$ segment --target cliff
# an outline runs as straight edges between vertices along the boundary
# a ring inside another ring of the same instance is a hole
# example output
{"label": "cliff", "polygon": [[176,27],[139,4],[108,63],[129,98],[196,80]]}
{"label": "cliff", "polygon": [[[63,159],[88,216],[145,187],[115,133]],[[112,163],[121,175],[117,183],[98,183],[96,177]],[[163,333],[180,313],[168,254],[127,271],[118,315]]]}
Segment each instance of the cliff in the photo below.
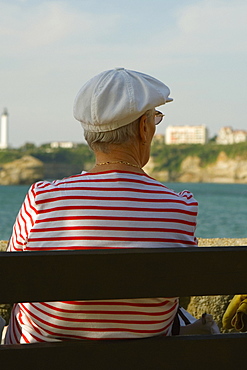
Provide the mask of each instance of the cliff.
{"label": "cliff", "polygon": [[170,172],[164,169],[163,171],[156,171],[155,168],[156,164],[154,158],[150,158],[149,163],[145,167],[145,169],[150,176],[154,177],[160,181],[167,182],[193,182],[226,183],[247,183],[247,159],[238,155],[234,158],[229,158],[226,153],[223,151],[219,153],[216,161],[205,166],[202,165],[202,159],[198,156],[189,155],[182,161],[179,170]]}
{"label": "cliff", "polygon": [[44,173],[44,164],[39,160],[31,156],[26,155],[21,158],[8,163],[2,164],[0,167],[0,185],[13,185],[26,184],[28,185],[36,181],[43,179]]}
{"label": "cliff", "polygon": [[[163,153],[159,157],[152,155],[148,163],[143,169],[151,176],[162,182],[198,182],[221,183],[247,183],[247,155],[228,156],[225,151],[220,151],[215,160],[205,165],[203,153],[201,156],[195,154],[189,153],[181,158],[181,153],[178,152],[174,157],[180,160],[180,164],[175,168],[162,163],[163,158],[169,157],[170,153]],[[93,161],[86,163],[73,163],[71,159],[63,158],[59,160],[46,160],[45,164],[40,160],[30,155],[26,155],[19,159],[0,165],[0,185],[7,185],[30,184],[36,181],[44,179],[58,179],[75,174],[80,173],[83,168],[86,170],[91,167]]]}

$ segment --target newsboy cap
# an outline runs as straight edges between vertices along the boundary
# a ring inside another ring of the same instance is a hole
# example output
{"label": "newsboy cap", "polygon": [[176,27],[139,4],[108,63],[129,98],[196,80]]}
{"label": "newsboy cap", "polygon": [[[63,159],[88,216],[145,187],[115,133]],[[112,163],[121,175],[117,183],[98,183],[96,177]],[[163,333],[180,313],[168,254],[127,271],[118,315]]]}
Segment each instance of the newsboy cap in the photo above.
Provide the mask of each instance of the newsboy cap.
{"label": "newsboy cap", "polygon": [[81,122],[83,128],[88,131],[95,132],[103,132],[115,130],[132,122],[141,116],[148,110],[164,104],[174,99],[168,97],[170,93],[169,89],[165,84],[153,77],[142,73],[122,68],[116,68],[114,69],[105,71],[95,76],[82,86],[75,99],[73,111],[75,119]]}

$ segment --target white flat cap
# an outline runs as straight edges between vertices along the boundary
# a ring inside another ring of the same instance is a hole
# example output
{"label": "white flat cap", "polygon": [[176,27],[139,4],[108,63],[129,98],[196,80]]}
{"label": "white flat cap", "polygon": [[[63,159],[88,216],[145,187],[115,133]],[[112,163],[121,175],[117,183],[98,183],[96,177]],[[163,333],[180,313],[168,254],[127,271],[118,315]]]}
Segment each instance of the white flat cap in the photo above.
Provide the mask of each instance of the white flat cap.
{"label": "white flat cap", "polygon": [[121,68],[105,71],[90,79],[79,91],[75,99],[73,112],[75,119],[81,122],[83,128],[88,131],[95,132],[103,132],[115,130],[132,122],[141,116],[148,110],[164,104],[174,99],[168,97],[170,93],[169,88],[162,82],[148,75],[142,73]]}

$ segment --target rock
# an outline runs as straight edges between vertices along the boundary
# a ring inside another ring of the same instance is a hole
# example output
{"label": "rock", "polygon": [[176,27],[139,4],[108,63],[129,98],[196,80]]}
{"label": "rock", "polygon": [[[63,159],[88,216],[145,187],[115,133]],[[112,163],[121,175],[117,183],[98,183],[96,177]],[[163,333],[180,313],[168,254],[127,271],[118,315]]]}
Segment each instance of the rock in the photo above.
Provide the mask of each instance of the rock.
{"label": "rock", "polygon": [[232,159],[227,156],[225,152],[221,152],[218,156],[217,161],[214,163],[209,165],[205,168],[204,175],[205,180],[209,182],[222,183],[236,183],[234,182],[242,183],[240,182],[247,183],[247,161],[243,160],[239,157]]}
{"label": "rock", "polygon": [[0,168],[0,185],[15,185],[26,184],[28,185],[32,183],[43,179],[44,173],[44,167],[43,162],[31,156],[26,155],[19,159],[5,164],[2,164]]}
{"label": "rock", "polygon": [[216,161],[205,166],[202,165],[202,160],[197,156],[187,156],[182,162],[180,166],[180,170],[176,171],[170,172],[165,169],[161,171],[157,171],[155,167],[156,166],[154,158],[152,156],[148,163],[143,169],[151,176],[163,182],[198,182],[221,183],[247,183],[247,159],[241,157],[229,158],[223,150],[218,156]]}
{"label": "rock", "polygon": [[188,156],[182,161],[181,166],[181,170],[179,178],[180,183],[181,182],[202,182],[203,180],[203,171],[201,167],[201,160],[199,157],[195,156]]}
{"label": "rock", "polygon": [[0,253],[2,251],[6,251],[7,246],[8,242],[6,241],[4,241],[0,240]]}
{"label": "rock", "polygon": [[182,161],[177,181],[184,182],[200,182],[223,183],[247,183],[247,161],[238,157],[232,159],[227,156],[225,152],[222,151],[218,156],[216,162],[210,164],[205,167],[201,167],[201,159],[196,156],[189,156]]}
{"label": "rock", "polygon": [[[230,301],[234,297],[231,295],[218,295],[216,296],[193,296],[185,299],[184,296],[180,301],[181,305],[188,310],[188,312],[197,318],[200,318],[203,313],[206,312],[212,315],[214,319],[220,328],[221,332],[228,332],[233,330],[222,330],[222,318],[225,311]],[[198,242],[199,246],[208,246],[206,247],[215,246],[247,246],[247,238],[240,239],[234,238],[229,239],[225,238],[205,239],[199,238]]]}
{"label": "rock", "polygon": [[10,319],[11,311],[13,305],[9,304],[0,304],[0,315],[5,321],[7,326],[7,323],[8,325]]}
{"label": "rock", "polygon": [[230,301],[233,297],[232,295],[219,295],[217,296],[195,296],[191,297],[190,302],[187,308],[187,311],[195,317],[200,318],[204,312],[212,315],[222,333],[222,318],[225,311]]}
{"label": "rock", "polygon": [[164,182],[168,182],[169,180],[169,171],[165,170],[157,171],[155,168],[154,158],[152,157],[151,156],[147,164],[143,168],[146,173],[150,176],[155,178],[158,181]]}

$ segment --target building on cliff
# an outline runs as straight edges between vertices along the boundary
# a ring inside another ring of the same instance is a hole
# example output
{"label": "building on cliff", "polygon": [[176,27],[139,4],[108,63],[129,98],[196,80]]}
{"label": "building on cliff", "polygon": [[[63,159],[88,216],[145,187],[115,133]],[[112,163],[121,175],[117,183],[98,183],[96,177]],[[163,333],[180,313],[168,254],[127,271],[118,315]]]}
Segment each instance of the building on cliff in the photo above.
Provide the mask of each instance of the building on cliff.
{"label": "building on cliff", "polygon": [[6,108],[5,108],[1,116],[0,136],[0,149],[4,149],[8,148],[8,112]]}
{"label": "building on cliff", "polygon": [[68,149],[76,147],[76,144],[72,142],[68,141],[69,142],[59,142],[55,141],[57,142],[52,142],[51,141],[50,146],[52,149],[57,148],[63,148]]}
{"label": "building on cliff", "polygon": [[227,145],[236,143],[243,142],[247,141],[247,131],[243,130],[233,130],[232,127],[228,126],[227,127],[223,127],[220,129],[216,140],[217,144]]}
{"label": "building on cliff", "polygon": [[199,125],[193,126],[186,125],[182,126],[168,126],[166,130],[166,136],[165,141],[167,145],[176,144],[206,144],[208,140],[208,131],[206,126],[204,125]]}

